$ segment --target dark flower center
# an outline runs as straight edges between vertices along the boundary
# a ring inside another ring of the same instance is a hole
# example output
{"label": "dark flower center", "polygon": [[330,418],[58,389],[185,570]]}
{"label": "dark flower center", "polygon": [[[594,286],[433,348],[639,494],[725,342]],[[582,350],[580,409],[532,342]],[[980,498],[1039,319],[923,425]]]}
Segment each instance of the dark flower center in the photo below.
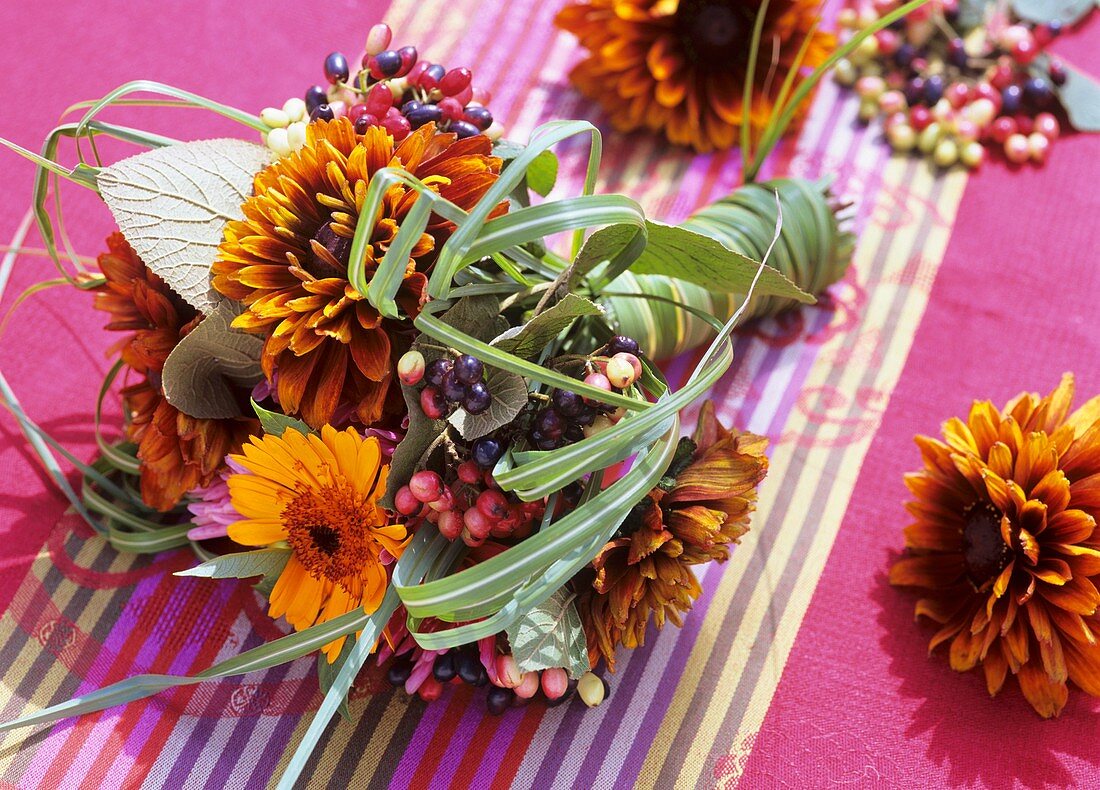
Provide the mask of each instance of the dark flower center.
{"label": "dark flower center", "polygon": [[1001,534],[1001,524],[1002,514],[989,504],[977,504],[967,511],[963,533],[963,552],[968,580],[979,591],[988,586],[1003,570],[1008,564],[1012,555],[1010,548],[1005,542]]}
{"label": "dark flower center", "polygon": [[310,526],[307,529],[312,540],[317,549],[323,553],[331,556],[337,553],[340,548],[340,536],[338,531],[330,526],[326,525]]}
{"label": "dark flower center", "polygon": [[743,3],[715,0],[688,0],[680,3],[676,16],[677,26],[688,57],[695,62],[721,63],[742,57],[747,50],[752,28],[753,14]]}
{"label": "dark flower center", "polygon": [[346,276],[352,240],[339,235],[331,228],[332,222],[327,222],[319,227],[312,239],[311,251],[302,265],[313,276],[321,279]]}

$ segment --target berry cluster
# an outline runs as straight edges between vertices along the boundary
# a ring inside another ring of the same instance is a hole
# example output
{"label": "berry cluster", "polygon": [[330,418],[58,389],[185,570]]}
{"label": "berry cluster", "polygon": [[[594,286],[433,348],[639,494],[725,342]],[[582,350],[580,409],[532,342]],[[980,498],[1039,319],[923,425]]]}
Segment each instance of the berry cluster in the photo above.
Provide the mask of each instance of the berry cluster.
{"label": "berry cluster", "polygon": [[[376,24],[369,31],[360,68],[353,74],[348,58],[341,52],[332,52],[325,58],[323,70],[327,85],[315,84],[307,90],[301,103],[302,115],[285,124],[268,124],[279,128],[299,122],[347,117],[354,123],[356,132],[362,134],[370,126],[381,126],[399,142],[412,131],[428,123],[435,123],[440,130],[452,132],[461,139],[483,133],[496,140],[503,130],[486,106],[491,97],[488,92],[473,86],[471,69],[461,67],[448,70],[442,65],[419,59],[417,49],[411,45],[391,50],[392,31],[387,24]],[[295,126],[293,132],[268,137],[268,146],[280,156],[299,149],[306,139]],[[268,108],[265,112],[277,121],[287,109]]]}
{"label": "berry cluster", "polygon": [[[931,157],[936,165],[947,168],[959,162],[972,169],[981,166],[987,152],[983,143],[1000,147],[1009,161],[1018,165],[1029,160],[1042,164],[1061,129],[1052,111],[1056,106],[1056,87],[1065,81],[1065,67],[1053,58],[1044,74],[1034,64],[1042,48],[1062,31],[1058,22],[1031,27],[1018,23],[959,31],[958,0],[935,0],[863,41],[849,57],[836,63],[835,78],[840,85],[853,86],[861,101],[859,115],[865,123],[882,114],[886,139],[894,150],[901,152],[917,151]],[[898,6],[897,0],[877,0],[861,12],[846,7],[840,15],[840,26],[853,31],[866,27]]]}
{"label": "berry cluster", "polygon": [[531,533],[535,520],[542,517],[544,505],[541,501],[523,502],[511,498],[497,486],[489,471],[483,470],[475,460],[465,460],[457,466],[457,478],[448,485],[435,471],[423,470],[414,474],[407,485],[397,490],[394,502],[396,510],[404,516],[425,518],[436,524],[441,534],[450,540],[462,539],[469,547],[481,546],[489,537],[497,539],[523,539]]}
{"label": "berry cluster", "polygon": [[[541,692],[548,707],[555,707],[569,701],[575,693],[588,707],[597,707],[611,694],[606,680],[591,672],[586,673],[578,680],[571,680],[563,668],[550,668],[539,671],[521,672],[512,656],[507,654],[490,655],[487,659],[493,671],[489,671],[474,645],[434,653],[421,653],[415,662],[412,652],[399,656],[391,663],[387,675],[388,680],[394,687],[402,687],[426,701],[433,701],[441,696],[444,685],[464,683],[477,688],[489,686],[485,705],[490,714],[501,715],[510,708],[524,706]],[[424,668],[418,673],[418,666]]]}
{"label": "berry cluster", "polygon": [[431,419],[441,419],[455,406],[460,406],[470,414],[481,414],[491,406],[492,398],[484,379],[484,364],[477,358],[467,354],[456,354],[453,359],[444,357],[433,360],[430,364],[426,364],[422,353],[416,350],[409,350],[399,359],[397,368],[399,380],[407,386],[415,386],[422,381],[427,382],[420,394],[421,410]]}
{"label": "berry cluster", "polygon": [[[614,409],[584,398],[569,390],[554,390],[545,406],[535,413],[529,437],[532,444],[540,450],[553,450],[586,437],[594,436],[616,423],[626,411],[622,409]],[[587,373],[583,379],[584,383],[608,391],[621,391],[633,385],[643,375],[638,343],[633,339],[622,335],[614,337],[594,355],[586,359]]]}

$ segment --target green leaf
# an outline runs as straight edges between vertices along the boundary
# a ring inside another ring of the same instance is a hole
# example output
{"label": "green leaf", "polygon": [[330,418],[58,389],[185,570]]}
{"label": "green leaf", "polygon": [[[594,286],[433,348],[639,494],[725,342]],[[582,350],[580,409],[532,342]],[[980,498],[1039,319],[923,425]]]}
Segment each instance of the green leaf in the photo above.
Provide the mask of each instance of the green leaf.
{"label": "green leaf", "polygon": [[1061,86],[1056,86],[1059,99],[1074,129],[1083,132],[1100,132],[1100,84],[1090,76],[1066,64],[1066,82]]}
{"label": "green leaf", "polygon": [[223,298],[211,289],[209,275],[227,221],[244,218],[241,205],[253,192],[253,177],[270,162],[270,154],[263,146],[237,139],[202,140],[159,148],[119,161],[98,173],[98,188],[124,236],[145,263],[177,293],[202,313],[209,313]]}
{"label": "green leaf", "polygon": [[243,308],[239,303],[223,300],[190,332],[176,346],[167,357],[162,372],[162,381],[166,399],[180,411],[195,418],[218,419],[238,417],[242,414],[233,387],[251,387],[263,379],[263,373],[259,362],[263,344],[262,338],[232,328],[231,323]]}
{"label": "green leaf", "polygon": [[[694,283],[715,292],[745,293],[757,275],[760,263],[727,248],[713,238],[679,227],[647,221],[648,242],[643,252],[630,268],[632,272],[640,274],[660,274]],[[816,302],[813,296],[804,292],[777,270],[765,265],[755,288],[759,295],[772,295],[790,298],[806,303]]]}
{"label": "green leaf", "polygon": [[[317,658],[318,683],[322,694],[327,696],[342,668],[347,661],[353,649],[356,642],[354,635],[350,635],[345,639],[340,653],[336,660],[330,663],[325,655],[319,654]],[[350,709],[348,703],[348,695],[344,695],[340,700],[337,712],[346,721],[351,721]]]}
{"label": "green leaf", "polygon": [[547,150],[540,153],[528,167],[526,178],[528,188],[545,198],[552,190],[556,182],[558,171],[558,160],[552,151]]}
{"label": "green leaf", "polygon": [[264,433],[280,436],[288,429],[294,429],[307,436],[312,432],[308,425],[301,420],[276,412],[270,411],[260,406],[252,399],[251,405],[259,420]]}
{"label": "green leaf", "polygon": [[570,293],[554,305],[527,322],[514,336],[496,340],[491,345],[525,359],[532,359],[541,353],[547,345],[578,318],[584,316],[600,315],[603,311],[598,305],[589,300]]}
{"label": "green leaf", "polygon": [[566,669],[571,678],[578,678],[590,669],[585,633],[574,602],[575,596],[562,587],[542,603],[532,608],[505,630],[518,667],[521,672],[560,667]]}
{"label": "green leaf", "polygon": [[221,555],[192,568],[177,572],[173,575],[215,579],[264,577],[253,586],[267,598],[290,557],[292,551],[288,548],[268,548],[251,551]]}
{"label": "green leaf", "polygon": [[528,403],[528,392],[526,384],[522,377],[504,370],[490,367],[483,378],[492,398],[489,408],[480,414],[471,414],[462,408],[455,410],[448,419],[449,423],[459,430],[464,438],[471,441],[488,434],[500,427],[510,424]]}
{"label": "green leaf", "polygon": [[1096,4],[1096,0],[1011,0],[1012,9],[1016,15],[1025,20],[1038,24],[1048,23],[1054,21],[1058,21],[1066,25],[1074,24],[1086,16]]}

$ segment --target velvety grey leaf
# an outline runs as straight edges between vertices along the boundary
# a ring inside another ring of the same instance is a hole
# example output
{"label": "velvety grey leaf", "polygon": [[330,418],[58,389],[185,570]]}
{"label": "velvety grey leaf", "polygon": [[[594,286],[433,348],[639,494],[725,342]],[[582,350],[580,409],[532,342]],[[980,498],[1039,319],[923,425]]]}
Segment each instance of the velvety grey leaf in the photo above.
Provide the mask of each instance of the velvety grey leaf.
{"label": "velvety grey leaf", "polygon": [[1088,14],[1096,4],[1096,0],[1011,0],[1012,10],[1021,18],[1037,24],[1047,23],[1057,21],[1067,25],[1074,24]]}
{"label": "velvety grey leaf", "polygon": [[162,371],[163,388],[168,401],[182,412],[196,418],[221,419],[240,416],[241,410],[233,390],[234,386],[252,387],[264,377],[259,360],[264,341],[259,337],[231,328],[230,323],[240,312],[242,306],[226,299],[204,318],[169,354]]}
{"label": "velvety grey leaf", "polygon": [[538,355],[547,345],[578,318],[583,316],[600,315],[603,309],[589,300],[571,293],[522,326],[515,334],[509,337],[508,332],[494,340],[492,345],[526,359],[531,359]]}
{"label": "velvety grey leaf", "polygon": [[210,272],[227,220],[244,218],[240,206],[253,192],[253,178],[271,159],[265,147],[242,140],[225,138],[190,142],[158,148],[124,159],[102,170],[98,176],[99,190],[126,239],[146,264],[193,307],[206,314],[223,299],[210,288]]}
{"label": "velvety grey leaf", "polygon": [[492,396],[489,408],[484,412],[474,415],[461,408],[456,409],[447,420],[458,430],[466,440],[472,440],[488,434],[500,427],[511,423],[528,402],[528,392],[524,379],[520,376],[497,368],[487,367],[485,374],[485,384]]}
{"label": "velvety grey leaf", "polygon": [[586,638],[581,620],[574,603],[574,595],[563,587],[541,604],[531,609],[505,630],[518,667],[522,672],[558,667],[565,668],[571,677],[578,678],[590,669]]}

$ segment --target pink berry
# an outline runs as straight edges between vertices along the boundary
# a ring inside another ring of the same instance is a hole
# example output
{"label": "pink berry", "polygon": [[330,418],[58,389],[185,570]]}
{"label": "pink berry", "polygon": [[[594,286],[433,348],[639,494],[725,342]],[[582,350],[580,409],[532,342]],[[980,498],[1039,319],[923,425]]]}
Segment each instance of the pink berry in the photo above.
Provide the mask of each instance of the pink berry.
{"label": "pink berry", "polygon": [[365,50],[367,57],[375,55],[387,49],[392,39],[392,32],[389,26],[383,23],[379,23],[371,27],[367,37]]}
{"label": "pink berry", "polygon": [[483,515],[492,520],[497,521],[505,518],[509,513],[510,507],[506,497],[500,491],[491,489],[483,491],[478,497],[477,502],[477,508]]}
{"label": "pink berry", "polygon": [[408,74],[406,75],[408,84],[415,86],[419,85],[419,81],[422,74],[432,65],[430,61],[424,60],[419,60],[410,70]]}
{"label": "pink berry", "polygon": [[541,684],[544,695],[550,700],[554,700],[558,699],[568,691],[568,677],[564,669],[560,668],[550,668],[542,671]]}
{"label": "pink berry", "polygon": [[471,100],[482,106],[486,106],[491,103],[492,93],[487,89],[475,85],[472,89],[472,98]]}
{"label": "pink berry", "polygon": [[419,383],[423,378],[426,366],[425,360],[422,354],[418,351],[414,350],[409,350],[398,360],[397,371],[399,379],[402,383],[408,386],[413,386]]}
{"label": "pink berry", "polygon": [[347,112],[347,116],[354,124],[362,117],[370,113],[366,104],[358,103],[350,107]]}
{"label": "pink berry", "polygon": [[1041,113],[1034,118],[1034,131],[1037,132],[1052,141],[1057,139],[1060,134],[1060,126],[1058,121],[1055,116],[1050,113]]}
{"label": "pink berry", "polygon": [[441,100],[437,105],[445,118],[451,121],[457,120],[461,118],[464,112],[464,107],[457,99],[448,96]]}
{"label": "pink berry", "polygon": [[1021,40],[1014,45],[1011,51],[1014,59],[1021,65],[1028,65],[1036,58],[1039,53],[1039,48],[1033,37],[1029,34],[1028,38]]}
{"label": "pink berry", "polygon": [[969,86],[963,83],[956,82],[949,85],[946,89],[944,94],[953,108],[958,109],[968,102],[971,92]]}
{"label": "pink berry", "polygon": [[1021,134],[1016,133],[1007,138],[1004,144],[1005,157],[1011,162],[1015,164],[1020,164],[1026,161],[1030,155],[1030,151],[1028,138]]}
{"label": "pink berry", "polygon": [[1015,119],[1019,133],[1026,136],[1031,134],[1034,130],[1034,120],[1029,116],[1022,114],[1017,114]]}
{"label": "pink berry", "polygon": [[1014,118],[1006,116],[1002,116],[994,120],[990,129],[990,136],[993,141],[1000,144],[1004,144],[1011,136],[1017,133],[1017,125]]}
{"label": "pink berry", "polygon": [[423,412],[429,419],[435,420],[440,419],[445,415],[447,408],[447,403],[441,391],[437,388],[429,386],[421,390],[420,399],[420,405]]}
{"label": "pink berry", "polygon": [[458,465],[457,472],[458,476],[461,481],[469,485],[476,485],[481,479],[482,471],[473,460],[467,460]]}
{"label": "pink berry", "polygon": [[412,515],[421,509],[421,502],[413,494],[409,486],[402,486],[396,493],[394,499],[395,508],[400,513],[404,515]]}
{"label": "pink berry", "polygon": [[523,674],[521,682],[514,688],[516,695],[522,699],[532,699],[538,691],[540,686],[540,680],[539,673],[534,671],[530,671]]}
{"label": "pink berry", "polygon": [[437,473],[429,470],[422,470],[411,477],[409,487],[416,499],[425,504],[437,500],[442,496],[444,489],[443,481]]}
{"label": "pink berry", "polygon": [[484,540],[489,534],[492,528],[492,522],[479,508],[475,507],[465,511],[463,518],[465,527],[476,540]]}
{"label": "pink berry", "polygon": [[1015,74],[1011,62],[1006,62],[1002,61],[997,64],[990,79],[992,86],[998,90],[1002,90],[1012,84],[1015,79]]}
{"label": "pink berry", "polygon": [[439,87],[445,96],[454,96],[469,86],[471,82],[472,74],[470,70],[466,68],[457,68],[451,70],[446,73],[439,83]]}
{"label": "pink berry", "polygon": [[395,117],[388,116],[381,122],[384,129],[397,141],[402,140],[410,134],[411,130],[411,126],[406,118],[399,114]]}
{"label": "pink berry", "polygon": [[1027,141],[1030,158],[1037,163],[1044,163],[1048,155],[1051,145],[1051,140],[1038,132],[1034,132],[1028,136]]}
{"label": "pink berry", "polygon": [[441,534],[449,540],[455,540],[459,538],[462,532],[464,522],[462,514],[454,510],[450,510],[440,514],[437,526]]}
{"label": "pink berry", "polygon": [[897,33],[892,30],[885,29],[877,32],[874,37],[878,40],[879,50],[880,53],[888,56],[894,54],[898,49],[901,43]]}
{"label": "pink berry", "polygon": [[993,103],[995,112],[999,111],[1002,103],[1001,92],[993,87],[989,82],[980,82],[973,88],[974,100],[986,99]]}
{"label": "pink berry", "polygon": [[585,376],[584,383],[602,390],[610,391],[612,386],[607,377],[603,373],[597,372],[593,372]]}
{"label": "pink berry", "polygon": [[439,498],[428,503],[431,509],[441,513],[451,511],[455,505],[455,499],[453,494],[449,488],[444,488],[443,492]]}
{"label": "pink berry", "polygon": [[903,93],[898,90],[888,90],[880,95],[878,99],[879,107],[883,113],[888,115],[903,112],[906,108],[906,101]]}
{"label": "pink berry", "polygon": [[393,93],[387,85],[380,83],[371,87],[364,102],[369,112],[377,117],[384,117],[389,109],[393,106]]}
{"label": "pink berry", "polygon": [[971,121],[964,119],[960,119],[956,121],[956,135],[960,141],[965,142],[973,141],[978,139],[980,135],[980,131],[977,125]]}
{"label": "pink berry", "polygon": [[475,548],[484,544],[485,538],[480,538],[473,535],[465,525],[460,534],[461,538],[466,545],[471,548]]}
{"label": "pink berry", "polygon": [[496,672],[502,686],[506,688],[514,688],[522,683],[524,679],[524,674],[520,672],[513,656],[511,655],[499,655],[496,659]]}
{"label": "pink berry", "polygon": [[920,131],[927,127],[932,121],[931,111],[927,107],[918,105],[911,109],[909,115],[909,122],[915,131]]}
{"label": "pink berry", "polygon": [[472,86],[468,86],[453,97],[464,107],[469,104],[473,97],[473,90]]}

